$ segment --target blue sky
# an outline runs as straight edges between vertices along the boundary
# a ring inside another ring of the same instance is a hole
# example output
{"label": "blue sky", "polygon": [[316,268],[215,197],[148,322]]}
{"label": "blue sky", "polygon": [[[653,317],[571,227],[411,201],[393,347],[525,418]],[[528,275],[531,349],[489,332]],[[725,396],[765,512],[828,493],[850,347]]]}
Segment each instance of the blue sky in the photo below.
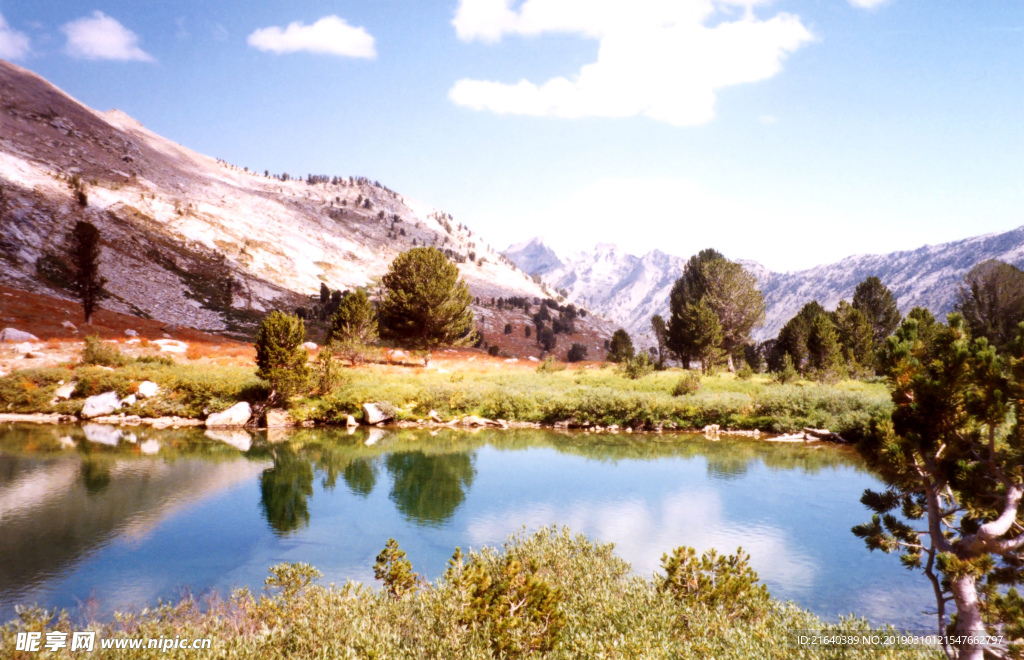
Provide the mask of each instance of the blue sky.
{"label": "blue sky", "polygon": [[614,242],[638,254],[654,248],[683,256],[712,246],[732,257],[755,259],[778,271],[804,268],[852,254],[910,248],[1019,226],[1024,205],[1024,3],[879,0],[454,0],[434,3],[313,1],[19,2],[0,0],[0,56],[37,72],[94,109],[120,108],[156,132],[203,153],[258,170],[369,176],[413,198],[446,210],[499,247],[540,234],[559,251],[591,248],[596,242]]}

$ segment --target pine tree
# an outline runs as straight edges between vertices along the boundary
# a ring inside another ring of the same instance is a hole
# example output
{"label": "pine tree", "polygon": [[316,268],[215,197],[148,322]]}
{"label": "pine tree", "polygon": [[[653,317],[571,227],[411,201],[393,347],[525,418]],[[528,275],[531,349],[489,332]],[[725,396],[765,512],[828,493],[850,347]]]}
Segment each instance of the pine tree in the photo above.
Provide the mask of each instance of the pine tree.
{"label": "pine tree", "polygon": [[[1024,326],[1003,356],[983,339],[973,341],[960,314],[950,314],[947,325],[936,323],[927,338],[920,336],[918,319],[908,318],[887,342],[879,358],[892,390],[892,419],[875,425],[857,449],[888,486],[883,492],[866,491],[860,501],[874,512],[872,520],[851,530],[872,550],[900,553],[903,566],[924,572],[936,596],[937,631],[940,636],[953,635],[955,641],[944,649],[950,658],[980,660],[987,654],[970,636],[997,635],[1021,639],[1021,598],[1013,586],[1024,581],[1024,537],[1021,530],[1024,465]],[[956,607],[955,617],[947,617],[950,602]],[[1018,651],[1011,651],[1003,657],[1017,657]]]}
{"label": "pine tree", "polygon": [[566,362],[579,362],[586,359],[588,350],[587,346],[581,343],[573,343],[567,354]]}
{"label": "pine tree", "polygon": [[304,323],[298,317],[278,311],[274,311],[264,317],[258,329],[255,341],[257,370],[256,375],[270,383],[272,388],[271,401],[280,399],[285,401],[307,385],[309,376],[308,355],[303,345],[305,337]]}
{"label": "pine tree", "polygon": [[375,342],[378,335],[376,312],[364,290],[358,289],[343,297],[332,319],[331,326],[327,339],[329,345],[339,348],[348,354],[349,359],[355,362],[363,346]]}
{"label": "pine tree", "polygon": [[384,296],[381,302],[379,315],[382,335],[396,341],[427,350],[443,345],[466,345],[475,342],[475,318],[470,306],[472,299],[465,281],[460,278],[458,269],[437,248],[419,247],[400,254],[392,263],[387,274],[383,278]]}
{"label": "pine tree", "polygon": [[822,382],[834,382],[845,375],[845,369],[841,345],[835,327],[828,314],[819,314],[812,322],[807,342],[809,367],[816,379]]}
{"label": "pine tree", "polygon": [[651,320],[651,327],[657,343],[658,359],[657,365],[659,369],[663,367],[666,358],[667,348],[667,328],[664,319],[659,315],[654,315]]}
{"label": "pine tree", "polygon": [[855,375],[865,375],[869,372],[874,372],[875,360],[875,349],[873,328],[865,315],[844,300],[839,303],[833,316],[836,329],[848,370]]}
{"label": "pine tree", "polygon": [[704,299],[694,303],[687,304],[678,318],[680,335],[689,347],[690,354],[701,363],[701,367],[704,374],[711,374],[722,355],[722,347],[723,334],[717,315],[708,303]]}
{"label": "pine tree", "polygon": [[782,327],[768,357],[769,369],[773,371],[781,371],[783,367],[783,357],[788,354],[794,366],[801,374],[807,369],[807,360],[808,356],[807,343],[812,323],[817,316],[826,313],[823,307],[816,300],[805,304],[798,313]]}
{"label": "pine tree", "polygon": [[406,553],[400,549],[399,545],[393,538],[389,538],[384,549],[377,555],[374,571],[375,578],[383,582],[385,591],[394,599],[401,599],[405,594],[415,592],[419,582],[419,575],[412,571],[412,564],[406,557]]}
{"label": "pine tree", "polygon": [[321,282],[320,289],[320,300],[321,304],[326,304],[330,298],[331,294],[330,288],[323,282]]}
{"label": "pine tree", "polygon": [[609,352],[606,360],[611,362],[620,363],[633,357],[635,352],[631,337],[625,330],[620,328],[613,333],[609,346]]}
{"label": "pine tree", "polygon": [[852,306],[862,312],[872,325],[876,344],[880,345],[900,324],[901,316],[892,293],[881,281],[878,277],[872,276],[867,278],[856,287],[852,302]]}
{"label": "pine tree", "polygon": [[957,293],[955,309],[962,314],[972,335],[976,337],[985,337],[993,345],[1000,348],[1007,346],[1015,337],[1018,324],[1024,320],[1024,272],[1010,264],[995,260],[988,260],[973,267],[966,275]]}
{"label": "pine tree", "polygon": [[70,253],[73,269],[72,285],[82,303],[85,323],[89,323],[99,301],[108,296],[103,288],[107,280],[99,274],[100,232],[93,224],[85,221],[77,221],[71,235],[71,244]]}

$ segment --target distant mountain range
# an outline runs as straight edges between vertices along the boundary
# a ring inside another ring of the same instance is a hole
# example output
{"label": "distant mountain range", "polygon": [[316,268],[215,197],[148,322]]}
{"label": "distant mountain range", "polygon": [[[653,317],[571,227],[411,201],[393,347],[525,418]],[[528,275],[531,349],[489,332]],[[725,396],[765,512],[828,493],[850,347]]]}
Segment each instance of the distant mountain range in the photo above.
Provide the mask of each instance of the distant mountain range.
{"label": "distant mountain range", "polygon": [[[891,289],[903,313],[917,306],[925,307],[941,318],[952,309],[956,292],[964,274],[973,266],[988,259],[997,259],[1024,268],[1024,230],[1023,226],[1008,232],[978,236],[953,242],[886,254],[852,256],[835,263],[789,273],[774,273],[757,262],[740,260],[744,267],[756,277],[766,301],[766,324],[755,332],[756,339],[773,338],[782,326],[807,302],[816,300],[830,310],[841,300],[851,298],[857,284],[870,276],[877,276]],[[503,253],[527,273],[535,274],[551,287],[564,293],[569,300],[579,303],[625,328],[632,334],[649,339],[649,323],[653,315],[660,314],[667,319],[670,291],[689,256],[677,256],[654,250],[642,256],[631,255],[610,244],[599,244],[591,251],[560,256],[538,237],[510,247]],[[728,256],[727,245],[720,249]]]}

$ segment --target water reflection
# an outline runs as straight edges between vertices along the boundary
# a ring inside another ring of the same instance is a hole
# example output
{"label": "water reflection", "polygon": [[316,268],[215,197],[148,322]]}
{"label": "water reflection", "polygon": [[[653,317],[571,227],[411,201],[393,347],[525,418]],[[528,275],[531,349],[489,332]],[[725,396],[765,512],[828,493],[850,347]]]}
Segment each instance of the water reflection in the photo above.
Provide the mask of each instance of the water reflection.
{"label": "water reflection", "polygon": [[[174,597],[184,584],[196,591],[245,585],[258,589],[268,566],[284,561],[306,561],[323,570],[326,581],[372,581],[373,558],[390,535],[398,538],[422,574],[439,576],[454,546],[499,545],[510,533],[557,523],[607,542],[642,575],[656,571],[662,554],[681,544],[729,552],[742,545],[776,597],[791,598],[828,616],[853,610],[896,622],[914,592],[910,575],[883,556],[869,555],[848,528],[865,517],[858,501],[861,490],[877,484],[852,454],[836,449],[675,436],[592,436],[531,431],[391,431],[297,430],[289,433],[232,435],[189,430],[135,430],[116,435],[108,429],[0,426],[0,620],[9,619],[15,602],[68,606],[95,593],[112,607],[151,605],[157,597]],[[882,601],[872,596],[898,585],[896,597]]]}
{"label": "water reflection", "polygon": [[448,521],[465,498],[466,491],[472,484],[475,473],[472,453],[460,453],[428,455],[419,451],[388,454],[384,464],[394,480],[390,498],[407,519],[422,525],[439,525]]}

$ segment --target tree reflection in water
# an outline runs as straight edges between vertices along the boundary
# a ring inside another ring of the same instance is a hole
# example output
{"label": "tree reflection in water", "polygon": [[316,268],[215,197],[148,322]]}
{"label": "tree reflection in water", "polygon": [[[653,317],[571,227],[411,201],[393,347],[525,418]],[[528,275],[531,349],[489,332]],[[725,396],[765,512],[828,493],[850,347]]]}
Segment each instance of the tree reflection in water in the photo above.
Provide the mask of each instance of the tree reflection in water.
{"label": "tree reflection in water", "polygon": [[343,478],[348,486],[354,494],[365,498],[371,493],[376,483],[377,475],[377,469],[373,462],[364,458],[359,458],[354,460],[345,467],[343,473]]}
{"label": "tree reflection in water", "polygon": [[313,494],[313,471],[312,462],[307,458],[301,457],[292,450],[281,447],[274,454],[274,466],[263,472],[260,478],[261,505],[268,522],[277,535],[286,535],[308,525],[309,515],[307,499]]}
{"label": "tree reflection in water", "polygon": [[474,456],[469,453],[433,454],[429,455],[419,451],[388,454],[384,464],[394,480],[390,497],[398,509],[412,522],[423,525],[437,526],[446,522],[465,499],[465,492],[471,485],[475,475]]}

